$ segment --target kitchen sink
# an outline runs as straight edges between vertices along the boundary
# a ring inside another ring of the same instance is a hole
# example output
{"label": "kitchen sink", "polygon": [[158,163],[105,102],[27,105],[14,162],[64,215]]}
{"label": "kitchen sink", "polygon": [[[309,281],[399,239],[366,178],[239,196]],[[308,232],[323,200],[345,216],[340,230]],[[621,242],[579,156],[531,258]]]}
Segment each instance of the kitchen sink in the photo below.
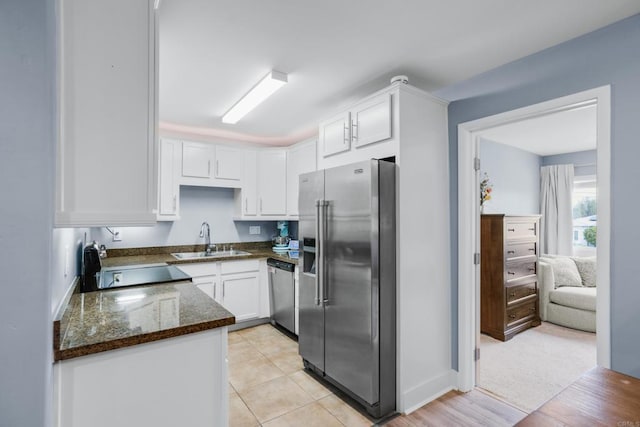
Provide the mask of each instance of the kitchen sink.
{"label": "kitchen sink", "polygon": [[171,255],[180,260],[199,259],[219,258],[224,257],[238,257],[251,255],[251,253],[245,251],[237,250],[229,250],[227,251],[220,251],[212,252],[208,254],[205,252],[194,252],[172,253]]}

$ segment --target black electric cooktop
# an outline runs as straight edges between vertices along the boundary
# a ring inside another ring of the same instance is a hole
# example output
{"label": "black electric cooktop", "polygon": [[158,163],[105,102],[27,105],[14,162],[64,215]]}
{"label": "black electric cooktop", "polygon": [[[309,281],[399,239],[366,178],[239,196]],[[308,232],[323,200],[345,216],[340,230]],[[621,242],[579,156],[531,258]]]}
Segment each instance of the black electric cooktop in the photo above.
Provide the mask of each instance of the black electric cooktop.
{"label": "black electric cooktop", "polygon": [[107,289],[156,283],[163,283],[187,280],[191,280],[191,277],[172,265],[158,265],[154,266],[147,266],[143,267],[137,266],[129,266],[117,268],[111,267],[100,272],[99,289]]}

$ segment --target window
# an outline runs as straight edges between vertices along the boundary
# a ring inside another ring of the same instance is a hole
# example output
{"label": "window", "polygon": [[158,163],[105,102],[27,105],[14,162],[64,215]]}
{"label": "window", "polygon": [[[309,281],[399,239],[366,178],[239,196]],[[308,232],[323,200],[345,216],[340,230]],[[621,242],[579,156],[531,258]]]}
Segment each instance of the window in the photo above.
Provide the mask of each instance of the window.
{"label": "window", "polygon": [[595,255],[597,222],[596,201],[596,180],[595,176],[579,176],[574,178],[574,188],[572,198],[573,220],[573,238],[574,254],[580,256],[588,256]]}

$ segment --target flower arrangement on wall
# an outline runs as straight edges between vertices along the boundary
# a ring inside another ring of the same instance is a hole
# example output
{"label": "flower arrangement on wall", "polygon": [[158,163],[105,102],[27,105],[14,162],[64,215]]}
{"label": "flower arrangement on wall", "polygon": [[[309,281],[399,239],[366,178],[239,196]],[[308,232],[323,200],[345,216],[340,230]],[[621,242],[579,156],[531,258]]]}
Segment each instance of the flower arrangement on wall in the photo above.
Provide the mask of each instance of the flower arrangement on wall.
{"label": "flower arrangement on wall", "polygon": [[493,184],[490,183],[490,179],[485,171],[483,178],[480,183],[480,201],[481,211],[486,201],[491,200],[491,195],[493,187]]}

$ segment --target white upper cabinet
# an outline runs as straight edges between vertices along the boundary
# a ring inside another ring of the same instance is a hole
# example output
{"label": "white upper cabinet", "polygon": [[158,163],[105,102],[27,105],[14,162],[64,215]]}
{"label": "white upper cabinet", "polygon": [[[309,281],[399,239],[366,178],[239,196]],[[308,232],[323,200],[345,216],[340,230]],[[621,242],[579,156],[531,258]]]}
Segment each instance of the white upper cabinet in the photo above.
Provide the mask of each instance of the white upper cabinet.
{"label": "white upper cabinet", "polygon": [[158,197],[158,221],[179,219],[179,178],[181,173],[182,157],[182,144],[178,141],[163,138],[160,142],[159,186]]}
{"label": "white upper cabinet", "polygon": [[257,182],[258,194],[258,211],[259,215],[267,215],[271,216],[278,215],[282,216],[286,215],[287,205],[286,206],[287,188],[287,154],[285,150],[266,150],[258,152]]}
{"label": "white upper cabinet", "polygon": [[[415,93],[414,89],[407,85],[400,83],[395,83],[371,95],[354,104],[344,112],[327,121],[320,123],[319,128],[319,138],[317,152],[317,169],[324,169],[352,163],[369,159],[380,159],[394,157],[398,160],[400,135],[400,117],[407,118],[414,109],[409,101],[404,101],[404,116],[400,109],[400,93]],[[349,143],[344,146],[345,150],[338,150],[326,137],[326,126],[331,124],[341,116],[346,120],[347,114],[349,118],[344,134],[349,136]],[[325,137],[323,142],[323,132]]]}
{"label": "white upper cabinet", "polygon": [[215,178],[219,179],[241,181],[242,177],[244,159],[242,150],[223,146],[216,146],[215,155],[216,153],[215,162]]}
{"label": "white upper cabinet", "polygon": [[239,218],[246,217],[254,218],[258,213],[257,177],[257,151],[245,151],[243,154],[243,165],[244,167],[242,189],[235,192],[236,208],[236,212],[239,213]]}
{"label": "white upper cabinet", "polygon": [[319,126],[319,145],[324,157],[350,150],[351,131],[350,112],[345,112],[336,115],[333,117],[323,122]]}
{"label": "white upper cabinet", "polygon": [[206,143],[184,142],[182,146],[182,177],[187,178],[196,178],[191,181],[192,185],[207,185],[213,178],[211,167],[215,157],[215,146]]}
{"label": "white upper cabinet", "polygon": [[360,147],[391,138],[391,95],[386,93],[356,105],[351,111],[351,139],[355,147]]}
{"label": "white upper cabinet", "polygon": [[187,185],[217,187],[239,188],[241,185],[243,169],[243,153],[241,149],[234,148],[222,145],[216,145],[209,143],[183,141],[182,156],[182,170],[180,184]]}
{"label": "white upper cabinet", "polygon": [[298,204],[299,178],[300,174],[311,172],[316,170],[316,139],[293,146],[289,148],[287,155],[287,215],[294,217],[298,215]]}
{"label": "white upper cabinet", "polygon": [[111,0],[106,8],[102,0],[58,0],[58,89],[59,133],[57,155],[55,225],[60,227],[126,225],[151,225],[156,222],[157,196],[156,151],[155,135],[157,126],[156,107],[156,44],[155,13],[152,0]]}

